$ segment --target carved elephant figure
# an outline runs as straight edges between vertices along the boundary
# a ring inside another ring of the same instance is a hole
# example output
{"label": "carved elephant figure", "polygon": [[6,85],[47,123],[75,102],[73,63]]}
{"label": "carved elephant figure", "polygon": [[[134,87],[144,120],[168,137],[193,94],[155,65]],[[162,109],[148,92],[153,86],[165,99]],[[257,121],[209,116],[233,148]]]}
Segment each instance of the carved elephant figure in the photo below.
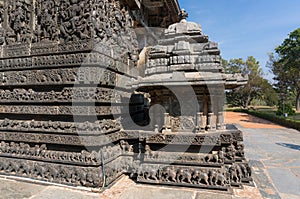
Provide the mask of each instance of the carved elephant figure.
{"label": "carved elephant figure", "polygon": [[19,173],[20,172],[20,168],[21,166],[20,162],[12,161],[10,164],[10,166],[8,170],[8,172],[12,172]]}
{"label": "carved elephant figure", "polygon": [[194,171],[192,175],[192,180],[193,178],[194,183],[199,184],[205,183],[203,184],[208,185],[209,185],[209,178],[208,174],[202,171],[197,170],[195,171]]}
{"label": "carved elephant figure", "polygon": [[158,172],[158,170],[154,168],[153,168],[150,166],[143,166],[143,175],[146,180],[158,180],[157,176],[156,176]]}
{"label": "carved elephant figure", "polygon": [[79,181],[81,185],[85,186],[87,182],[87,179],[86,172],[81,169],[78,169],[77,171],[78,181]]}
{"label": "carved elephant figure", "polygon": [[179,169],[177,173],[177,175],[176,179],[178,183],[184,183],[182,182],[193,183],[191,182],[192,176],[192,175],[190,171],[182,169]]}
{"label": "carved elephant figure", "polygon": [[33,169],[34,169],[32,164],[28,162],[23,161],[22,163],[21,161],[21,169],[22,173],[28,176],[30,176],[31,172],[32,174]]}
{"label": "carved elephant figure", "polygon": [[240,165],[236,164],[235,166],[238,176],[240,180],[241,181],[244,177],[244,175],[242,169]]}
{"label": "carved elephant figure", "polygon": [[174,167],[166,167],[165,169],[164,167],[161,173],[162,178],[166,180],[168,182],[176,182],[176,178],[177,174]]}
{"label": "carved elephant figure", "polygon": [[47,174],[48,170],[49,169],[44,166],[45,165],[40,165],[36,163],[35,165],[34,163],[34,169],[36,177],[46,178],[45,177]]}
{"label": "carved elephant figure", "polygon": [[10,162],[6,161],[0,161],[0,171],[7,171],[10,167]]}
{"label": "carved elephant figure", "polygon": [[229,182],[224,175],[215,171],[210,171],[210,183],[211,185],[222,186],[226,186],[224,185],[229,184]]}
{"label": "carved elephant figure", "polygon": [[241,178],[239,178],[239,175],[237,170],[236,165],[234,165],[230,167],[229,170],[230,178],[232,182],[236,182],[237,183],[241,182]]}
{"label": "carved elephant figure", "polygon": [[48,165],[48,170],[49,172],[47,176],[47,179],[50,181],[52,181],[58,178],[59,178],[59,169],[57,169],[54,167],[50,165],[49,167]]}
{"label": "carved elephant figure", "polygon": [[66,182],[71,182],[72,180],[72,174],[73,172],[70,168],[66,167],[61,167],[59,171],[59,177],[61,181]]}

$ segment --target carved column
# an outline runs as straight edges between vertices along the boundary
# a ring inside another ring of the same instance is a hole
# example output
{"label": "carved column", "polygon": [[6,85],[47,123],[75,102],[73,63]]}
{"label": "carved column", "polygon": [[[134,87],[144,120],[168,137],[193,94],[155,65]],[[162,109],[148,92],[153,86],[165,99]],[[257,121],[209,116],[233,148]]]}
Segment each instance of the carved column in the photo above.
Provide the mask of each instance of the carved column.
{"label": "carved column", "polygon": [[225,128],[224,120],[224,116],[223,111],[219,111],[221,112],[218,112],[217,117],[217,129],[220,130],[224,130]]}
{"label": "carved column", "polygon": [[210,113],[209,112],[208,117],[207,121],[208,119],[207,128],[209,130],[215,130],[216,129],[215,118],[214,117],[214,113]]}
{"label": "carved column", "polygon": [[196,123],[197,127],[197,131],[200,132],[205,132],[206,122],[206,118],[203,114],[203,112],[198,112],[197,115],[197,125]]}
{"label": "carved column", "polygon": [[165,113],[164,116],[164,128],[163,126],[164,130],[163,132],[170,132],[171,130],[171,118],[169,114],[170,113]]}

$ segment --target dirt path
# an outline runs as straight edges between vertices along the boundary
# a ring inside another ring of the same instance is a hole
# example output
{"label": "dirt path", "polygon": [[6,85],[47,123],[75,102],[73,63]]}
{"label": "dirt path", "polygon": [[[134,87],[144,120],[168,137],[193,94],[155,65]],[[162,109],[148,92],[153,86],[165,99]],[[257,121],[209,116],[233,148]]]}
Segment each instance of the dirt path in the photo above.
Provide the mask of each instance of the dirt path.
{"label": "dirt path", "polygon": [[237,123],[241,125],[242,127],[247,128],[256,128],[277,129],[281,129],[285,128],[285,127],[275,124],[266,120],[262,119],[249,115],[245,113],[231,112],[225,112],[225,122],[229,124],[232,123]]}

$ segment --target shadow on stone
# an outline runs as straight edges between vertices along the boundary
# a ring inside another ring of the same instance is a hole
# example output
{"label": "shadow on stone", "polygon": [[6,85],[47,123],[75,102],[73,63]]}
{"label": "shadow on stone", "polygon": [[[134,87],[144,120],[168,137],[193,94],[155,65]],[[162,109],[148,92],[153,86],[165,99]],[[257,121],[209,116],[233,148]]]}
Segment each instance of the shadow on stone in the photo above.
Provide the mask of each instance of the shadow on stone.
{"label": "shadow on stone", "polygon": [[291,144],[285,143],[275,143],[278,145],[288,148],[295,150],[296,150],[300,151],[300,145]]}

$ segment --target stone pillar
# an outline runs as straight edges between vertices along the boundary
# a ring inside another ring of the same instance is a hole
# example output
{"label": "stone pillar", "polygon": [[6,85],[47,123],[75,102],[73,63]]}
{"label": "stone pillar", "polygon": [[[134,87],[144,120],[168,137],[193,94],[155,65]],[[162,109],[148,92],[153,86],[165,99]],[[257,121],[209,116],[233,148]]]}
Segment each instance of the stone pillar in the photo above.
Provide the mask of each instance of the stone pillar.
{"label": "stone pillar", "polygon": [[224,115],[223,111],[219,111],[221,112],[218,112],[217,117],[217,129],[220,130],[224,130],[225,128],[224,119]]}
{"label": "stone pillar", "polygon": [[203,112],[198,112],[197,115],[196,122],[197,120],[196,124],[197,128],[197,132],[205,132],[206,122],[206,118],[203,114]]}
{"label": "stone pillar", "polygon": [[164,116],[164,121],[163,132],[171,132],[171,118],[169,114],[170,113],[165,113]]}
{"label": "stone pillar", "polygon": [[210,132],[210,130],[215,130],[216,128],[215,120],[214,117],[214,113],[210,113],[208,114],[207,123],[207,128]]}

